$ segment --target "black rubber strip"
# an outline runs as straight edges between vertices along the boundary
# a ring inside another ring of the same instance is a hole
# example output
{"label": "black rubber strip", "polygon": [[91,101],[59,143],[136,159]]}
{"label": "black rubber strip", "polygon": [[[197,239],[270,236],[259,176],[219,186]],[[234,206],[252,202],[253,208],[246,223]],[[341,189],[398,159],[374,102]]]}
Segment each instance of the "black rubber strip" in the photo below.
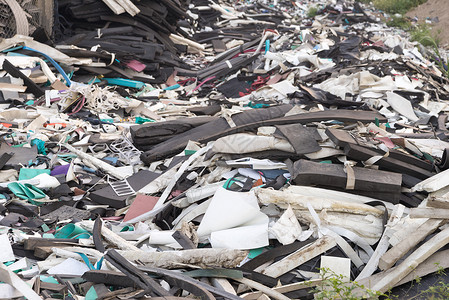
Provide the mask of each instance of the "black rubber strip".
{"label": "black rubber strip", "polygon": [[384,207],[383,222],[383,228],[382,235],[386,227],[388,220],[388,212],[387,208],[383,202],[381,201],[372,201],[364,203],[371,206],[382,206]]}
{"label": "black rubber strip", "polygon": [[94,223],[93,232],[92,231],[94,244],[96,249],[101,252],[104,253],[106,249],[105,248],[101,238],[101,228],[102,224],[101,222],[101,218],[98,216]]}
{"label": "black rubber strip", "polygon": [[113,265],[135,282],[137,286],[144,290],[144,291],[152,296],[172,296],[158,283],[153,279],[143,272],[138,269],[122,256],[115,250],[111,249],[106,253],[105,258]]}
{"label": "black rubber strip", "polygon": [[4,70],[12,76],[14,77],[21,78],[24,82],[24,83],[27,87],[27,91],[32,93],[33,94],[37,97],[43,96],[45,93],[43,89],[41,88],[17,68],[13,65],[6,59],[5,59],[3,63],[3,70]]}

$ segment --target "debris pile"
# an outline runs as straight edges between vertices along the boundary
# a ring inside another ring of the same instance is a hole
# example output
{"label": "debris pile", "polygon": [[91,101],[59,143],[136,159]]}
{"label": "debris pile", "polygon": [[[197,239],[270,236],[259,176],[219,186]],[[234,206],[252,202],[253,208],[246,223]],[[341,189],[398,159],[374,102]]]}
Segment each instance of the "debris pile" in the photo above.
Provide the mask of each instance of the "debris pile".
{"label": "debris pile", "polygon": [[[435,263],[448,268],[444,247],[449,241],[446,221],[449,217],[449,142],[448,119],[449,82],[438,67],[447,63],[411,41],[403,31],[385,26],[378,18],[375,10],[358,2],[312,1],[266,3],[262,1],[133,1],[126,0],[82,1],[60,2],[55,43],[18,35],[0,41],[0,122],[1,130],[0,165],[0,223],[1,255],[0,298],[129,299],[152,297],[159,299],[198,298],[205,299],[312,299],[314,288],[323,282],[322,273],[326,269],[380,293],[436,271]],[[353,290],[360,298],[369,294],[364,288]],[[311,17],[309,11],[316,6],[317,14]]]}

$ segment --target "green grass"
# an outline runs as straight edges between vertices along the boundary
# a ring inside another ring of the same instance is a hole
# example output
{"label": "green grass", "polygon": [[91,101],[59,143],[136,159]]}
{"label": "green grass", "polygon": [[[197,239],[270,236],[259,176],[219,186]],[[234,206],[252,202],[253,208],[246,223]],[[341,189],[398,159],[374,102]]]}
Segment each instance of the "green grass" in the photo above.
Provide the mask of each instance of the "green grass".
{"label": "green grass", "polygon": [[[425,298],[423,299],[445,300],[449,299],[449,285],[442,280],[439,280],[439,281],[432,286],[431,286],[426,290],[420,293],[419,297]],[[413,299],[415,298],[410,298]]]}
{"label": "green grass", "polygon": [[319,268],[321,276],[322,282],[317,286],[313,287],[310,291],[310,293],[313,293],[315,300],[329,300],[338,299],[353,300],[357,300],[361,299],[361,294],[365,295],[370,299],[378,299],[380,298],[389,300],[391,299],[388,295],[375,291],[369,289],[362,285],[361,285],[354,281],[347,282],[346,278],[342,275],[334,273],[333,271],[327,268]]}
{"label": "green grass", "polygon": [[313,18],[317,15],[318,11],[318,8],[316,7],[310,7],[308,11],[307,16],[309,18]]}
{"label": "green grass", "polygon": [[439,49],[440,42],[439,31],[435,34],[431,34],[431,29],[428,25],[424,24],[423,25],[419,25],[414,28],[410,30],[411,40],[416,41],[428,48],[430,48],[430,55],[426,55],[430,60],[435,62],[435,64],[442,73],[443,77],[449,78],[449,71],[446,67],[444,63],[445,61],[449,61],[448,57],[444,58],[441,53]]}
{"label": "green grass", "polygon": [[416,7],[421,4],[426,2],[426,0],[374,0],[374,6],[389,13],[396,14],[396,13],[403,14],[410,10],[412,8]]}
{"label": "green grass", "polygon": [[406,19],[407,18],[402,17],[392,16],[392,18],[386,22],[387,25],[391,27],[396,27],[405,30],[409,30],[411,27],[411,22]]}
{"label": "green grass", "polygon": [[384,11],[391,14],[397,14],[395,13],[403,14],[405,13],[412,8],[413,8],[421,4],[426,2],[428,0],[371,0],[359,0],[359,2],[368,3],[372,2],[376,8]]}
{"label": "green grass", "polygon": [[[331,300],[335,299],[356,300],[362,299],[363,294],[365,298],[372,299],[395,300],[399,299],[397,295],[392,294],[391,290],[386,293],[379,293],[381,292],[371,290],[362,285],[361,285],[354,281],[347,282],[347,280],[342,275],[336,274],[331,270],[326,268],[319,268],[322,280],[318,286],[312,287],[309,293],[313,293],[316,300]],[[418,292],[415,296],[408,298],[408,300],[428,299],[439,300],[445,300],[449,299],[449,285],[443,280],[443,276],[446,276],[444,269],[437,264],[435,264],[435,270],[439,277],[435,282],[426,289]],[[421,285],[421,278],[419,276],[411,283],[410,290],[414,287]]]}
{"label": "green grass", "polygon": [[416,41],[427,47],[438,47],[440,43],[440,37],[431,33],[431,27],[426,24],[422,24],[414,27],[410,31],[411,40]]}
{"label": "green grass", "polygon": [[[444,300],[449,299],[449,285],[442,279],[446,274],[444,269],[436,262],[436,272],[440,277],[431,285],[426,289],[421,291],[412,297],[408,298],[408,300],[428,299],[439,300]],[[412,283],[410,289],[416,285],[418,288],[421,284],[421,278],[417,277]]]}

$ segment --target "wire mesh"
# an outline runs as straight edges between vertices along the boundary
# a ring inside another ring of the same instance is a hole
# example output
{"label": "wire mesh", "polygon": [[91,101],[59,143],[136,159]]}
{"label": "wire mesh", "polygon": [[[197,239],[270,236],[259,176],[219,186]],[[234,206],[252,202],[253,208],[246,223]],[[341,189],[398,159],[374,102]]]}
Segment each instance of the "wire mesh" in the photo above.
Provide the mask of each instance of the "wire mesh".
{"label": "wire mesh", "polygon": [[13,36],[16,32],[16,22],[11,9],[10,8],[4,0],[0,0],[0,37],[3,38],[7,38]]}
{"label": "wire mesh", "polygon": [[[54,0],[17,0],[18,4],[22,7],[26,14],[29,26],[29,31],[30,35],[39,27],[43,28],[49,37],[51,37],[53,32],[54,14]],[[14,36],[17,32],[17,26],[15,17],[11,9],[4,0],[0,0],[0,38],[9,38]]]}

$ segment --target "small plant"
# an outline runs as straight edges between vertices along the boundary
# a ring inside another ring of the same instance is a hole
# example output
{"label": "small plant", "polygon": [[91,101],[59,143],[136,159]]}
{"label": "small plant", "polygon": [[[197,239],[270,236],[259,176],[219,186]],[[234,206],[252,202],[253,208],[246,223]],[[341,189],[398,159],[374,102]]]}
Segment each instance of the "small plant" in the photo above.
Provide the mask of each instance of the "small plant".
{"label": "small plant", "polygon": [[418,42],[424,46],[431,48],[430,55],[427,55],[430,60],[435,62],[436,65],[445,77],[449,79],[449,70],[447,64],[449,60],[449,57],[443,58],[443,57],[439,50],[439,42],[440,44],[439,31],[436,35],[432,35],[430,31],[430,27],[426,25],[419,25],[414,29],[410,32],[412,40]]}
{"label": "small plant", "polygon": [[412,8],[417,6],[426,2],[428,0],[393,0],[395,1],[389,0],[374,0],[373,3],[375,7],[388,13],[395,14],[400,13],[398,14],[403,14]]}
{"label": "small plant", "polygon": [[309,18],[313,18],[317,15],[318,11],[318,8],[316,7],[310,7],[308,11],[307,16]]}
{"label": "small plant", "polygon": [[[421,298],[430,299],[435,299],[433,300],[439,299],[443,300],[444,299],[449,299],[449,284],[445,282],[441,277],[440,280],[439,278],[436,283],[428,288],[417,295],[415,297],[421,296]],[[437,269],[436,274],[438,274],[440,277],[446,276],[445,269],[438,264],[440,263],[435,263],[435,265]]]}
{"label": "small plant", "polygon": [[416,41],[420,43],[424,46],[431,47],[438,47],[440,42],[440,39],[438,35],[432,35],[431,30],[431,28],[426,24],[422,24],[424,25],[419,25],[412,29],[410,32],[411,37],[412,41]]}
{"label": "small plant", "polygon": [[439,263],[435,263],[435,265],[437,268],[437,269],[436,273],[441,276],[446,276],[445,269],[442,267],[441,267]]}
{"label": "small plant", "polygon": [[440,279],[432,285],[427,288],[427,289],[420,292],[414,296],[409,298],[409,300],[416,299],[425,299],[440,300],[444,300],[449,299],[449,284],[445,283],[442,279]]}
{"label": "small plant", "polygon": [[340,274],[337,274],[331,270],[327,268],[320,268],[321,278],[322,280],[319,285],[312,288],[310,292],[314,294],[315,299],[322,300],[344,299],[351,300],[357,300],[362,298],[362,295],[370,299],[379,299],[379,297],[391,299],[388,295],[380,293],[380,292],[371,290],[367,288],[363,285],[361,285],[354,281],[350,281],[348,282],[347,278]]}
{"label": "small plant", "polygon": [[411,23],[405,18],[401,16],[402,17],[393,16],[386,24],[391,27],[396,27],[404,30],[408,30],[411,26]]}
{"label": "small plant", "polygon": [[[408,300],[417,299],[423,299],[442,300],[449,299],[449,284],[444,281],[443,276],[446,276],[445,269],[441,267],[439,263],[435,263],[436,269],[435,273],[439,276],[432,285],[429,285],[427,289],[424,290],[423,287],[422,278],[418,276],[412,281],[409,290],[405,294],[406,296],[410,292],[415,285],[416,284],[418,291],[415,295],[411,297],[407,297]],[[423,283],[427,285],[429,283]]]}
{"label": "small plant", "polygon": [[440,280],[434,285],[430,287],[426,290],[422,292],[422,295],[427,299],[441,299],[441,300],[445,299],[449,299],[449,285],[442,280]]}

